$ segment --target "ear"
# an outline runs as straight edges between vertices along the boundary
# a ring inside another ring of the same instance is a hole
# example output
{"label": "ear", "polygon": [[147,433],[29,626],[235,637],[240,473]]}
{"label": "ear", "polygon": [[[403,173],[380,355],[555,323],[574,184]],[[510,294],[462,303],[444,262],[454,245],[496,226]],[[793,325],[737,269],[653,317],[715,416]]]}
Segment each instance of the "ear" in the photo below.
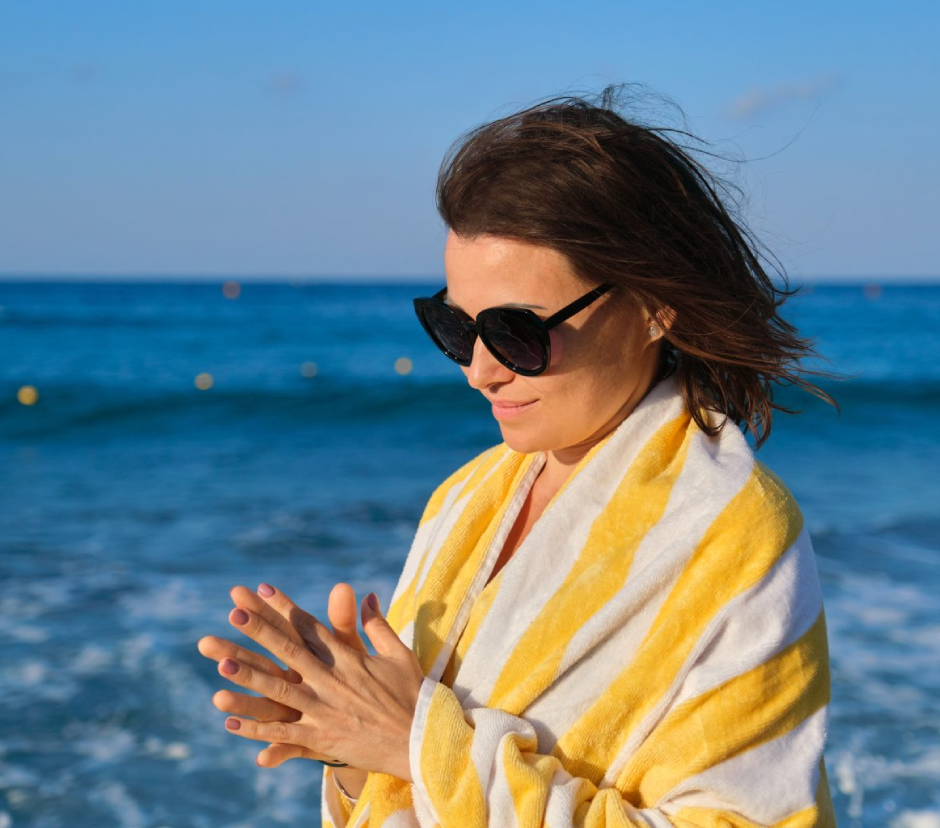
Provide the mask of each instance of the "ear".
{"label": "ear", "polygon": [[656,312],[648,316],[649,324],[656,324],[665,329],[670,329],[674,323],[677,316],[676,310],[667,305],[663,305]]}

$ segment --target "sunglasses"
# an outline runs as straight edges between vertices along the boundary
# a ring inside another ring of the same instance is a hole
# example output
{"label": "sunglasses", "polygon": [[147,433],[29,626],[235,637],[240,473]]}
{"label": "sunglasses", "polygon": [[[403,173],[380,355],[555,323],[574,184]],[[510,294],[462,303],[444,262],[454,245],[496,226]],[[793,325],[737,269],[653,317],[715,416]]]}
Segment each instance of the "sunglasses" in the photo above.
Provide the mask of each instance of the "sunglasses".
{"label": "sunglasses", "polygon": [[531,310],[511,307],[493,307],[480,311],[475,320],[464,312],[444,302],[446,286],[432,297],[414,299],[414,307],[419,321],[432,340],[447,357],[464,367],[471,364],[474,345],[477,335],[499,362],[514,372],[526,376],[535,376],[544,372],[550,363],[551,353],[549,331],[588,306],[614,286],[610,284],[602,284],[563,308],[544,321]]}

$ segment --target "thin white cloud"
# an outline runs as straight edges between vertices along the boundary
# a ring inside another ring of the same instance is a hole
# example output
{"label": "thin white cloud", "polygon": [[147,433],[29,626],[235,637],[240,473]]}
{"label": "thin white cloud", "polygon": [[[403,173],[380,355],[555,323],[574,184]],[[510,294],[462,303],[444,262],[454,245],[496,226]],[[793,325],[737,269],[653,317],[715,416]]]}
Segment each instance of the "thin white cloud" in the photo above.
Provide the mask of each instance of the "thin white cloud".
{"label": "thin white cloud", "polygon": [[837,83],[837,77],[831,73],[809,81],[797,82],[764,89],[758,88],[751,89],[734,100],[728,108],[726,114],[731,120],[747,120],[778,109],[794,101],[810,101],[815,102],[821,99],[823,95],[833,89]]}
{"label": "thin white cloud", "polygon": [[269,82],[269,89],[276,95],[283,97],[288,97],[293,96],[302,91],[303,86],[303,82],[299,75],[290,71],[283,71],[273,76]]}
{"label": "thin white cloud", "polygon": [[103,67],[99,63],[90,61],[74,64],[71,68],[70,74],[73,81],[79,84],[85,84],[92,83],[98,80],[101,76]]}

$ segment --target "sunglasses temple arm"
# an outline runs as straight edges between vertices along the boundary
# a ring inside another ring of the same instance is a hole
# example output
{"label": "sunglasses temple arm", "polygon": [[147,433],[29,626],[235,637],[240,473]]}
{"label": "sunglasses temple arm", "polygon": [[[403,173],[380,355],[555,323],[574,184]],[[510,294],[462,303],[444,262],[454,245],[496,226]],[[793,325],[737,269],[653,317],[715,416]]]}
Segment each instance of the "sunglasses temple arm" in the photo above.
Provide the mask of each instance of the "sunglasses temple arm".
{"label": "sunglasses temple arm", "polygon": [[559,311],[545,320],[543,324],[546,329],[554,327],[582,310],[591,304],[602,295],[611,289],[614,285],[606,284],[598,287],[588,293],[568,306]]}

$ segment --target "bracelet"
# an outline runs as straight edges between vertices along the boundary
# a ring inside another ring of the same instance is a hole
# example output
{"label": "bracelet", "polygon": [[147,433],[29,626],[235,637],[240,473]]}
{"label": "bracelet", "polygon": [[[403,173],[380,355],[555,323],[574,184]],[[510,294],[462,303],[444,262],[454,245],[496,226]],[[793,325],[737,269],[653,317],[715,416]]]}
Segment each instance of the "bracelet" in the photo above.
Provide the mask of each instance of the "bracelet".
{"label": "bracelet", "polygon": [[335,774],[332,775],[334,785],[338,790],[342,796],[354,805],[358,802],[358,798],[352,796],[348,793]]}
{"label": "bracelet", "polygon": [[318,758],[317,762],[318,761],[325,765],[332,767],[347,767],[349,763],[336,762],[332,762],[324,760],[319,760]]}

